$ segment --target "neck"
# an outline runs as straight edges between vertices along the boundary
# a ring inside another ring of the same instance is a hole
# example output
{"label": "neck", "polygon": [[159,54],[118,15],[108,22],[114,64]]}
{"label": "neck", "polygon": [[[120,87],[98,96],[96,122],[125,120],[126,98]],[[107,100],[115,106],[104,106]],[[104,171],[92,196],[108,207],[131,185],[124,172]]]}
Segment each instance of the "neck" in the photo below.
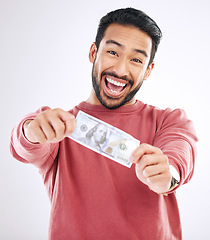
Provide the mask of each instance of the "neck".
{"label": "neck", "polygon": [[94,105],[102,105],[96,96],[96,95],[93,89],[92,89],[91,93],[87,100],[85,101],[88,103]]}

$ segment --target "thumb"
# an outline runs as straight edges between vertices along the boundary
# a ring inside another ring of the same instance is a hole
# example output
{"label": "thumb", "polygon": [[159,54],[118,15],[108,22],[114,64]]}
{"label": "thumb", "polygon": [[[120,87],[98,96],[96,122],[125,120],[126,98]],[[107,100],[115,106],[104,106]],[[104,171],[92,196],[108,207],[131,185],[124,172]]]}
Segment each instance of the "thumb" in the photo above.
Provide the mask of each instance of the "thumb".
{"label": "thumb", "polygon": [[63,120],[65,124],[65,136],[67,136],[71,135],[74,130],[75,130],[76,120],[74,115],[68,112],[66,112],[67,114],[65,115],[65,119],[63,119]]}
{"label": "thumb", "polygon": [[149,183],[147,179],[144,175],[144,171],[141,166],[140,164],[135,164],[135,169],[137,178],[143,183],[146,185],[149,185]]}

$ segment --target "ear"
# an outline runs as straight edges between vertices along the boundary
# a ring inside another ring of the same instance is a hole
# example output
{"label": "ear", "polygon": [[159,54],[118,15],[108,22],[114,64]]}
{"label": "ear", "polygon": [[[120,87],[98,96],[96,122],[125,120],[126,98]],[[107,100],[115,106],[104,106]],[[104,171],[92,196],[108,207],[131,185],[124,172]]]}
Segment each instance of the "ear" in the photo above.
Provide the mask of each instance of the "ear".
{"label": "ear", "polygon": [[94,63],[96,57],[97,49],[96,45],[97,44],[93,43],[90,48],[89,55],[89,61],[92,63]]}
{"label": "ear", "polygon": [[151,73],[154,67],[154,62],[152,62],[148,67],[145,74],[144,79],[145,80],[147,80]]}

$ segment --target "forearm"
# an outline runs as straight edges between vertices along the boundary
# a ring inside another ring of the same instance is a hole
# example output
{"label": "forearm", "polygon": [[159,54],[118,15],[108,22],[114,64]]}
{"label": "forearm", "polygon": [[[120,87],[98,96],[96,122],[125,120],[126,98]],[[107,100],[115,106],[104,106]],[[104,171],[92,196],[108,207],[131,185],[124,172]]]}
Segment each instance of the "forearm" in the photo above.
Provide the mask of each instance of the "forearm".
{"label": "forearm", "polygon": [[187,118],[186,113],[182,110],[178,109],[171,112],[165,115],[159,123],[159,126],[157,130],[153,145],[158,148],[167,156],[169,164],[173,166],[179,174],[180,178],[179,187],[183,184],[188,182],[191,178],[193,174],[194,170],[194,164],[196,156],[196,142],[198,141],[192,122]]}
{"label": "forearm", "polygon": [[196,152],[195,151],[195,147],[192,147],[186,140],[180,139],[181,140],[176,140],[172,141],[162,148],[162,150],[167,156],[169,160],[169,164],[173,166],[176,169],[180,176],[180,185],[181,185],[188,182],[192,177],[194,169],[194,165]]}

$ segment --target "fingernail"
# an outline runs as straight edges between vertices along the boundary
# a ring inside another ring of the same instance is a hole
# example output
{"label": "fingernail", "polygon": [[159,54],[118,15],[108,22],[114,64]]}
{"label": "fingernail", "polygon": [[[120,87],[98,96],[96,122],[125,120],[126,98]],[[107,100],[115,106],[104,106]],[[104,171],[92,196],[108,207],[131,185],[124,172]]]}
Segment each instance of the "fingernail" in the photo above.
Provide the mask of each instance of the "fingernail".
{"label": "fingernail", "polygon": [[134,158],[135,157],[131,156],[130,161],[132,164],[134,162]]}

